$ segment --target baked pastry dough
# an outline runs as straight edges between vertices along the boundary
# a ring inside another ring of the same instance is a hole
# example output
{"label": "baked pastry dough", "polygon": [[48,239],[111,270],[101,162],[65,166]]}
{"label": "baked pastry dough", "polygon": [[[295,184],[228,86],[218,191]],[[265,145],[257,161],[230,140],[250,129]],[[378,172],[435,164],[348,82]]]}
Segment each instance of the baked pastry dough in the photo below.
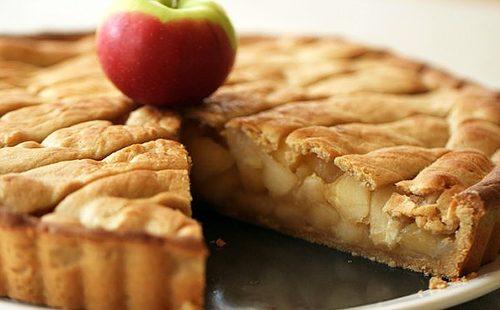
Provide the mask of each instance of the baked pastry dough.
{"label": "baked pastry dough", "polygon": [[294,236],[360,255],[381,262],[431,274],[455,277],[478,269],[480,265],[494,259],[500,248],[499,221],[500,181],[498,177],[498,160],[500,152],[500,97],[498,93],[459,79],[439,70],[377,50],[370,49],[337,39],[282,37],[255,37],[244,39],[235,69],[228,82],[201,106],[186,111],[190,121],[183,138],[194,161],[193,179],[195,191],[222,213]]}
{"label": "baked pastry dough", "polygon": [[[292,37],[242,37],[236,67],[224,85],[201,105],[179,112],[138,106],[123,96],[103,77],[94,53],[92,35],[70,37],[0,37],[0,295],[32,303],[67,308],[120,309],[202,309],[206,252],[200,224],[191,218],[191,176],[195,192],[222,213],[288,234],[389,264],[436,275],[457,277],[495,259],[500,249],[500,167],[500,94],[424,65],[384,52],[334,38]],[[190,156],[195,164],[190,177]]]}
{"label": "baked pastry dough", "polygon": [[191,218],[191,198],[189,177],[190,159],[182,144],[175,141],[179,135],[181,119],[176,112],[137,106],[118,92],[103,76],[95,56],[92,36],[70,38],[0,38],[0,67],[5,69],[0,74],[0,240],[0,295],[28,302],[65,308],[116,309],[200,309],[203,303],[206,252],[200,224]]}

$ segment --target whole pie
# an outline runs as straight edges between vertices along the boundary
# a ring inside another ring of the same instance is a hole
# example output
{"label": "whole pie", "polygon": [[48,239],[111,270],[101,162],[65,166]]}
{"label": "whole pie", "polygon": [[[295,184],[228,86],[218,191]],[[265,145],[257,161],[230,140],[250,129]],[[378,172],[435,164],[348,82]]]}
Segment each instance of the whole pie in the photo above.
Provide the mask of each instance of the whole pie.
{"label": "whole pie", "polygon": [[102,74],[95,55],[93,35],[44,37],[0,37],[0,295],[32,303],[69,308],[147,308],[194,309],[203,307],[206,251],[200,224],[191,218],[191,180],[194,193],[223,214],[394,266],[451,278],[466,274],[495,259],[500,249],[500,94],[429,67],[388,53],[334,38],[292,37],[242,37],[236,66],[227,83],[201,105],[182,111],[170,111],[137,105],[118,92]]}

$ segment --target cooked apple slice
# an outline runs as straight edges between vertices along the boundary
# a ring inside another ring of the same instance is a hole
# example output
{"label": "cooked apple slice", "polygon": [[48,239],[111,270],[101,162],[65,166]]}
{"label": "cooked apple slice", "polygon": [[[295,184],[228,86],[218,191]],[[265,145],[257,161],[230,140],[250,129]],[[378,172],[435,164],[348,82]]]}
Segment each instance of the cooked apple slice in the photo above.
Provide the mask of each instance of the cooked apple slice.
{"label": "cooked apple slice", "polygon": [[419,228],[413,223],[401,230],[400,239],[400,246],[405,249],[408,249],[414,252],[427,255],[431,257],[444,257],[447,249],[451,248],[453,242],[450,236],[435,234],[433,234],[423,229]]}
{"label": "cooked apple slice", "polygon": [[374,191],[372,194],[370,206],[370,237],[374,244],[379,245],[384,245],[390,248],[394,247],[399,240],[399,233],[402,227],[402,223],[392,218],[385,212],[383,210],[384,205],[395,191],[395,187],[391,185]]}
{"label": "cooked apple slice", "polygon": [[263,163],[261,157],[261,152],[255,144],[246,136],[233,130],[228,130],[226,134],[230,152],[236,160],[236,163],[240,174],[240,178],[245,190],[252,192],[262,192],[266,190],[262,181]]}
{"label": "cooked apple slice", "polygon": [[201,181],[213,176],[221,174],[230,168],[234,165],[234,160],[226,148],[216,143],[213,139],[205,137],[199,137],[194,139],[190,144],[190,154],[193,159],[194,164],[193,169],[193,174],[197,179]]}
{"label": "cooked apple slice", "polygon": [[369,210],[371,194],[367,187],[349,175],[345,174],[338,178],[336,182],[332,183],[327,191],[327,196],[328,202],[335,206],[343,218],[349,221],[357,223],[366,222],[369,214]]}
{"label": "cooked apple slice", "polygon": [[322,178],[315,174],[312,174],[304,179],[301,186],[298,189],[295,194],[297,200],[305,210],[307,215],[306,218],[306,222],[315,228],[325,231],[331,231],[340,219],[338,212],[327,201],[325,194],[326,185]]}
{"label": "cooked apple slice", "polygon": [[368,238],[368,228],[366,225],[358,223],[354,223],[346,221],[340,221],[335,228],[335,232],[337,239],[341,240],[342,243],[344,243],[358,246],[365,243]]}
{"label": "cooked apple slice", "polygon": [[290,192],[297,182],[297,176],[293,173],[286,167],[280,163],[279,163],[270,156],[266,154],[261,155],[264,164],[263,168],[263,178],[264,186],[268,189],[271,196],[282,196]]}

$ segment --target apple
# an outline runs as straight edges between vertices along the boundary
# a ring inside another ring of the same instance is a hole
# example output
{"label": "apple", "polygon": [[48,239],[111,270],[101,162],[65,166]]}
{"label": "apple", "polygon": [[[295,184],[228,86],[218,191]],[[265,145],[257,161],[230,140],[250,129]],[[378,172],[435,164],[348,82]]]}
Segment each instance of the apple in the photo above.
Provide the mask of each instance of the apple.
{"label": "apple", "polygon": [[237,45],[236,35],[231,22],[222,8],[214,2],[205,0],[117,0],[97,32],[97,53],[104,72],[114,85],[126,95],[139,103],[157,105],[174,105],[198,102],[212,93],[222,84],[230,72],[235,60]]}

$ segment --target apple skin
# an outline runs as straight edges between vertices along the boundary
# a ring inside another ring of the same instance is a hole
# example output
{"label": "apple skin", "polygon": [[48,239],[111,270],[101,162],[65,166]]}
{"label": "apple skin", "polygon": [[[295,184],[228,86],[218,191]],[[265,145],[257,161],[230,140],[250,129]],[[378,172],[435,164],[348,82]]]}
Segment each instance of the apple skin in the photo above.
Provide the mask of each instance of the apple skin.
{"label": "apple skin", "polygon": [[[230,72],[235,60],[236,50],[236,41],[232,25],[226,23],[227,17],[220,23],[212,18],[203,18],[203,13],[191,17],[187,11],[180,16],[176,16],[175,8],[164,7],[174,17],[160,16],[161,12],[153,12],[134,9],[130,11],[122,9],[109,15],[98,31],[97,40],[97,51],[102,68],[107,76],[120,91],[137,102],[145,104],[168,106],[197,103],[214,92],[224,81]],[[207,2],[202,0],[186,0],[192,5],[197,5],[196,1]],[[124,2],[130,3],[135,1],[128,0]],[[201,8],[207,10],[211,8]]]}

